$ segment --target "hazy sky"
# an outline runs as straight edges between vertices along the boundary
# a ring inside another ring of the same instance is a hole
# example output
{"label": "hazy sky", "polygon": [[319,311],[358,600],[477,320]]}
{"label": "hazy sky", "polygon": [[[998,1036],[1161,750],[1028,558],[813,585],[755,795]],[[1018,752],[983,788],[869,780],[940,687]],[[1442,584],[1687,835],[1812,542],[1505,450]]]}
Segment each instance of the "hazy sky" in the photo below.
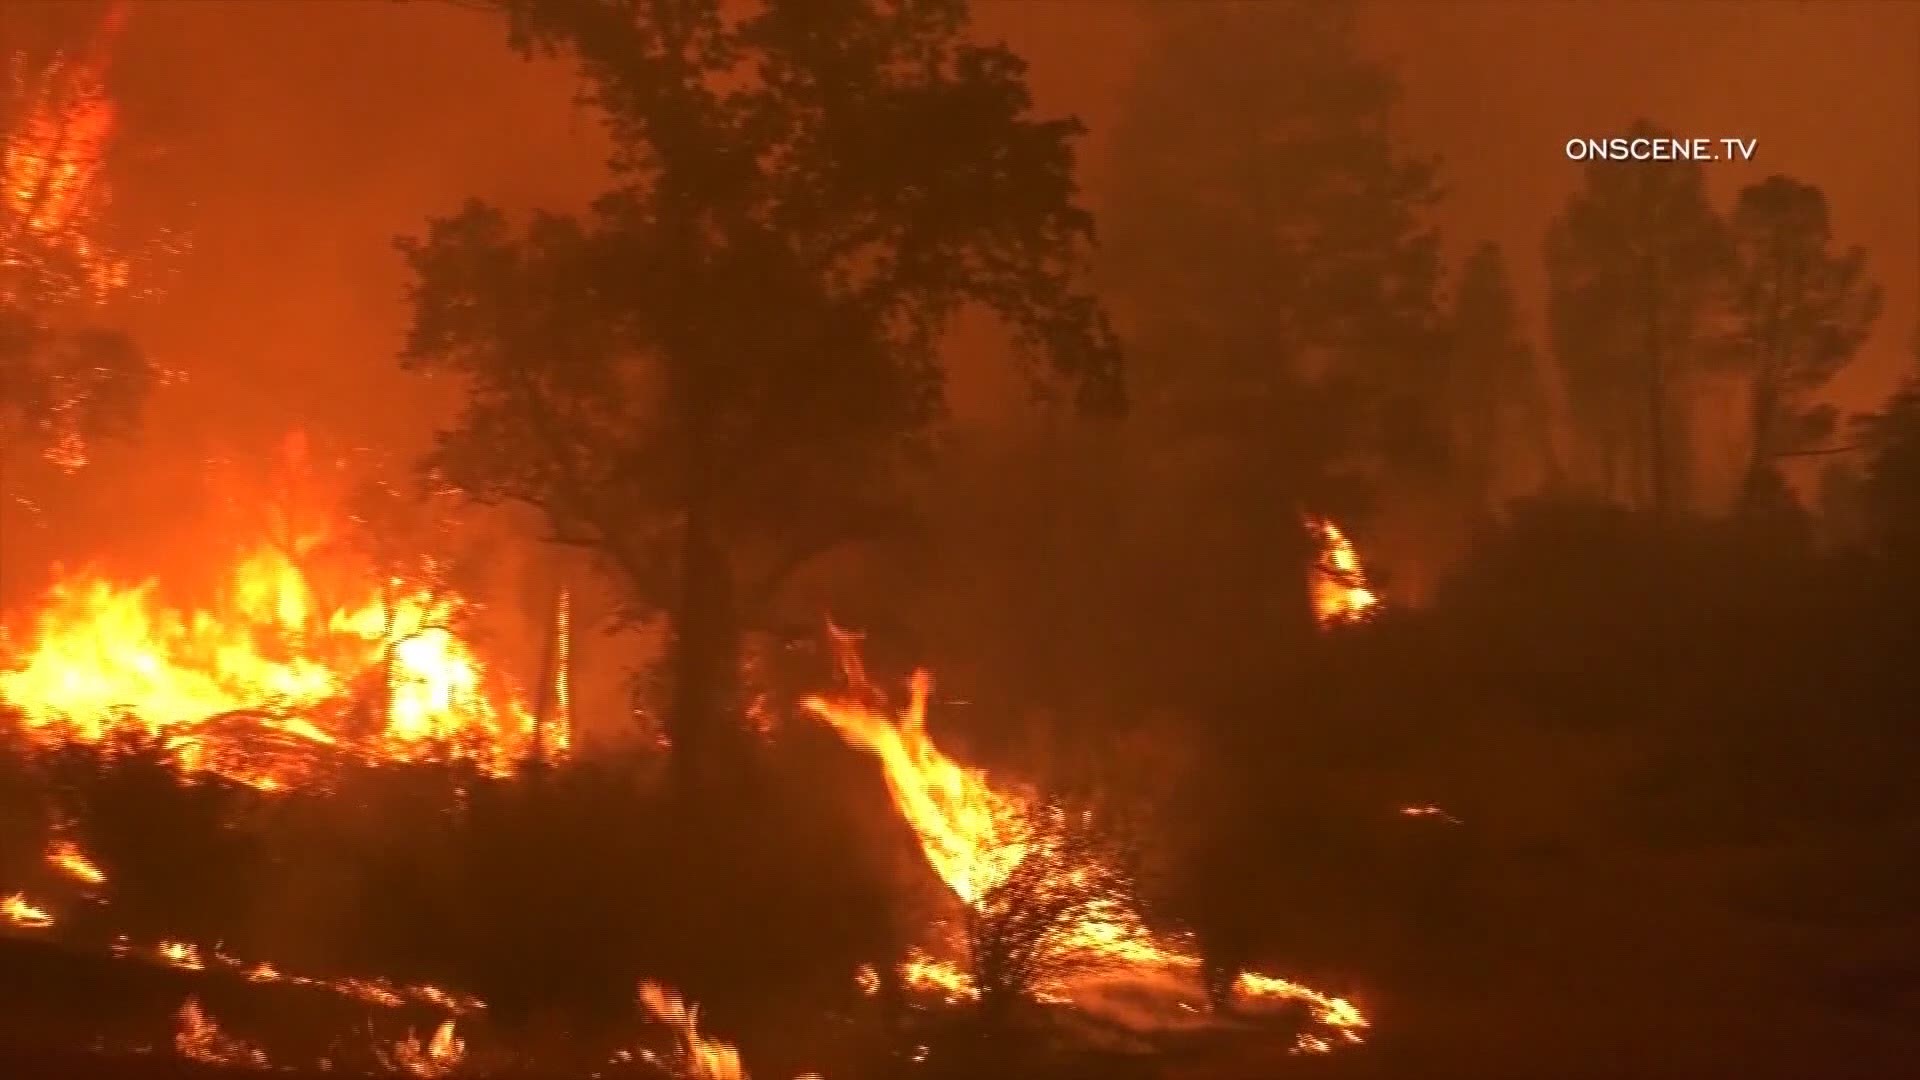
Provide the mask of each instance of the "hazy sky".
{"label": "hazy sky", "polygon": [[[148,424],[147,447],[242,447],[296,425],[411,452],[429,437],[431,395],[392,364],[406,323],[405,277],[391,242],[474,195],[518,207],[575,205],[598,185],[603,148],[593,119],[574,105],[571,73],[511,56],[494,19],[444,4],[345,0],[254,0],[244,3],[138,3],[119,57],[131,133],[152,151],[134,180],[171,199],[195,244],[165,300],[146,311],[139,329],[164,361],[192,377],[167,393]],[[1683,133],[1758,139],[1756,163],[1712,167],[1714,195],[1724,202],[1741,183],[1778,170],[1818,183],[1830,193],[1839,240],[1869,244],[1889,307],[1859,366],[1839,384],[1848,406],[1871,407],[1896,378],[1920,300],[1920,4],[1573,0],[1381,0],[1367,9],[1366,43],[1400,70],[1406,95],[1401,127],[1410,145],[1440,157],[1449,194],[1439,224],[1451,256],[1488,239],[1506,247],[1531,318],[1538,320],[1543,229],[1578,180],[1560,147],[1568,137],[1611,133],[1643,114]],[[1097,209],[1107,139],[1146,37],[1148,6],[1131,0],[1002,0],[978,5],[981,28],[1028,56],[1041,108],[1079,113],[1090,126],[1082,171]],[[120,489],[115,513],[142,497],[161,515],[177,502],[142,452],[140,485]]]}

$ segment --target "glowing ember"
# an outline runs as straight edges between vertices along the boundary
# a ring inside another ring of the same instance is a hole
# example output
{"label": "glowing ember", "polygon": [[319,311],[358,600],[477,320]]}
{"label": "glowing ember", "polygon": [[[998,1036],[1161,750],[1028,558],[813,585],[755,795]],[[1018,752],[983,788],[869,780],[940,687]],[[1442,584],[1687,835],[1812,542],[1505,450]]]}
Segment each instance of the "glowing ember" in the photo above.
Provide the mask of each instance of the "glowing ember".
{"label": "glowing ember", "polygon": [[1314,517],[1307,522],[1320,547],[1320,555],[1310,579],[1311,600],[1317,618],[1324,625],[1359,621],[1374,613],[1379,605],[1379,598],[1370,588],[1357,552],[1342,530],[1329,520]]}
{"label": "glowing ember", "polygon": [[178,1027],[175,1038],[175,1049],[184,1059],[209,1065],[263,1069],[268,1067],[267,1057],[262,1050],[225,1034],[195,998],[189,997],[177,1014]]}
{"label": "glowing ember", "polygon": [[71,878],[89,886],[97,886],[106,883],[106,876],[86,853],[70,840],[57,840],[46,855],[48,863]]}
{"label": "glowing ember", "polygon": [[[28,648],[0,671],[0,699],[18,711],[30,736],[44,745],[67,741],[95,743],[129,732],[162,740],[185,769],[211,771],[271,792],[307,782],[317,752],[351,753],[377,760],[412,761],[437,756],[464,757],[497,774],[539,749],[533,713],[489,672],[450,627],[462,610],[460,600],[398,583],[366,590],[359,604],[324,611],[295,556],[267,545],[238,562],[225,595],[211,610],[179,611],[160,603],[155,582],[130,587],[92,576],[67,577],[51,589]],[[358,699],[385,722],[356,729],[349,706]],[[543,754],[565,751],[564,727],[550,731]]]}
{"label": "glowing ember", "polygon": [[29,901],[23,894],[15,893],[0,900],[0,916],[13,926],[25,929],[44,929],[54,924],[53,916],[43,908]]}
{"label": "glowing ember", "polygon": [[1431,805],[1402,807],[1400,813],[1404,816],[1414,818],[1431,818],[1455,825],[1461,824],[1460,820],[1439,807]]}
{"label": "glowing ember", "polygon": [[[1143,1023],[1171,1024],[1173,1014],[1197,1012],[1202,962],[1189,944],[1153,933],[1139,917],[1123,877],[1100,863],[1097,850],[1060,845],[1061,815],[989,786],[984,773],[960,765],[937,748],[924,728],[932,679],[923,671],[912,676],[907,708],[895,719],[868,681],[852,635],[830,631],[849,691],[841,699],[809,698],[803,705],[832,725],[852,745],[877,756],[896,808],[915,832],[929,864],[979,922],[1000,913],[1015,881],[1041,899],[1040,908],[1071,911],[1074,919],[1044,944],[1062,959],[1042,968],[1031,950],[1020,960],[1042,972],[1030,990],[1038,1000],[1096,1010],[1122,986],[1144,991],[1170,990],[1176,999],[1164,1016],[1141,1018]],[[1359,1042],[1368,1020],[1350,1003],[1284,979],[1248,973],[1234,987],[1248,1004],[1281,1003],[1305,1006],[1314,1020],[1348,1042]],[[975,981],[958,969],[916,952],[910,955],[902,973],[907,984],[958,1001],[980,996]]]}
{"label": "glowing ember", "polygon": [[440,1025],[431,1040],[424,1044],[411,1032],[389,1050],[379,1053],[383,1063],[391,1070],[427,1080],[437,1080],[455,1070],[465,1059],[465,1042],[456,1036],[455,1021],[447,1020]]}
{"label": "glowing ember", "polygon": [[172,966],[186,970],[199,971],[205,968],[198,946],[186,942],[168,941],[159,944],[155,950],[157,956],[164,962]]}

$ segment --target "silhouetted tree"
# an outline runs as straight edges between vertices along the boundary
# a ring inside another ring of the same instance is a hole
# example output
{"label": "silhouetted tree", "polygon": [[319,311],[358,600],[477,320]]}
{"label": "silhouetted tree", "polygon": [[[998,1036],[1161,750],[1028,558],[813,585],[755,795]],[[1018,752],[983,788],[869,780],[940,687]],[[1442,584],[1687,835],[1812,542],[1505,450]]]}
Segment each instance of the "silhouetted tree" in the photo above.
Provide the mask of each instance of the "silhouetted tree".
{"label": "silhouetted tree", "polygon": [[[1399,88],[1390,73],[1361,55],[1355,40],[1355,8],[1349,3],[1279,2],[1255,4],[1167,5],[1155,10],[1158,32],[1116,135],[1105,264],[1136,350],[1133,384],[1142,422],[1161,416],[1179,438],[1169,456],[1192,450],[1214,467],[1212,448],[1232,459],[1244,483],[1229,501],[1237,517],[1277,509],[1268,542],[1296,534],[1293,500],[1322,505],[1350,499],[1354,484],[1341,473],[1384,452],[1432,445],[1419,423],[1438,366],[1430,363],[1438,248],[1421,215],[1437,198],[1433,165],[1404,152],[1387,134]],[[1278,543],[1270,551],[1297,551],[1298,543]]]}
{"label": "silhouetted tree", "polygon": [[1464,264],[1447,325],[1445,378],[1451,462],[1475,511],[1487,510],[1510,463],[1524,457],[1535,458],[1550,472],[1550,434],[1535,356],[1518,329],[1508,277],[1498,247],[1485,243]]}
{"label": "silhouetted tree", "polygon": [[[1695,161],[1653,162],[1591,160],[1584,167],[1584,184],[1550,226],[1546,246],[1549,328],[1575,425],[1595,460],[1599,483],[1605,495],[1643,506],[1660,515],[1676,508],[1685,496],[1686,379],[1699,367],[1704,317],[1726,263],[1724,228],[1707,202],[1701,168]],[[1629,137],[1665,138],[1668,134],[1644,120],[1630,127]]]}
{"label": "silhouetted tree", "polygon": [[1831,237],[1826,199],[1818,187],[1777,175],[1743,189],[1730,220],[1732,255],[1728,300],[1732,323],[1726,345],[1730,360],[1749,380],[1750,447],[1740,495],[1743,508],[1754,513],[1787,497],[1776,467],[1780,456],[1799,451],[1833,432],[1833,410],[1810,406],[1807,399],[1852,358],[1881,308],[1880,290],[1865,277],[1865,252],[1858,245],[1843,252],[1829,252]]}
{"label": "silhouetted tree", "polygon": [[1022,62],[1005,49],[968,43],[962,1],[773,3],[743,19],[719,1],[502,0],[519,48],[576,54],[613,137],[615,185],[584,219],[542,214],[521,234],[496,210],[476,203],[402,246],[415,274],[413,330],[405,361],[415,369],[458,371],[472,382],[465,416],[442,440],[435,464],[476,499],[521,501],[542,510],[557,539],[593,548],[624,576],[638,604],[665,605],[674,613],[673,701],[667,727],[684,780],[727,758],[739,630],[794,571],[817,554],[884,525],[893,509],[892,480],[943,404],[938,342],[955,311],[975,303],[996,311],[1044,364],[1032,368],[1037,390],[1067,390],[1089,408],[1119,404],[1119,359],[1099,307],[1073,283],[1092,222],[1076,205],[1070,146],[1077,122],[1032,118]]}
{"label": "silhouetted tree", "polygon": [[1883,554],[1901,564],[1920,580],[1920,334],[1916,334],[1915,365],[1881,412],[1861,418],[1861,441],[1869,456],[1865,465],[1861,494],[1870,535]]}
{"label": "silhouetted tree", "polygon": [[1438,459],[1443,446],[1437,244],[1425,217],[1438,195],[1434,168],[1391,138],[1397,81],[1360,49],[1353,3],[1301,2],[1154,5],[1152,40],[1114,137],[1102,263],[1129,350],[1129,475],[1120,519],[1137,534],[1089,538],[1105,560],[1118,545],[1138,569],[1105,575],[1106,593],[1126,596],[1127,619],[1102,606],[1089,622],[1144,626],[1109,651],[1113,661],[1088,677],[1140,687],[1126,707],[1180,716],[1180,741],[1206,764],[1184,772],[1153,822],[1167,849],[1166,916],[1193,926],[1220,987],[1272,940],[1273,911],[1245,882],[1272,855],[1273,824],[1248,792],[1290,785],[1311,763],[1249,754],[1246,735],[1273,715],[1246,707],[1251,683],[1284,698],[1316,631],[1305,586],[1316,543],[1301,521],[1303,508],[1330,514],[1351,530],[1373,487]]}

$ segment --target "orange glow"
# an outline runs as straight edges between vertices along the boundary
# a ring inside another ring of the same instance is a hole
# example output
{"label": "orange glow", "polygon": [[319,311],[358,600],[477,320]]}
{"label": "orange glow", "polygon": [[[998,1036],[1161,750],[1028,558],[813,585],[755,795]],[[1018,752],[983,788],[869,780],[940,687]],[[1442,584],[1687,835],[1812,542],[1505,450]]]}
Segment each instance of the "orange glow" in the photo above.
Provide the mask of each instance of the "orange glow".
{"label": "orange glow", "polygon": [[[983,771],[962,766],[938,748],[924,727],[932,680],[924,670],[911,677],[907,707],[897,717],[889,714],[883,697],[868,681],[854,636],[829,628],[848,691],[838,698],[810,697],[803,706],[826,721],[850,744],[878,758],[896,809],[913,829],[928,863],[963,905],[983,911],[991,894],[1033,857],[1048,859],[1035,865],[1048,866],[1061,852],[1036,846],[1048,842],[1036,806],[1024,797],[991,787]],[[1078,922],[1064,930],[1055,948],[1085,962],[1060,966],[1063,974],[1034,987],[1036,996],[1047,1002],[1088,1006],[1116,983],[1170,989],[1176,998],[1199,999],[1201,960],[1188,943],[1152,931],[1144,924],[1130,895],[1113,895],[1087,907]],[[1235,988],[1248,1003],[1286,1003],[1305,1006],[1314,1020],[1348,1042],[1358,1042],[1369,1021],[1349,1002],[1284,979],[1251,973],[1242,976]],[[908,986],[936,993],[951,1002],[979,996],[971,978],[955,966],[914,951],[902,969]],[[1118,880],[1102,867],[1077,864],[1064,860],[1057,873],[1097,880]],[[1198,1011],[1188,1000],[1176,1000],[1167,1013]]]}
{"label": "orange glow", "polygon": [[1378,611],[1380,600],[1370,587],[1360,559],[1352,543],[1337,525],[1325,518],[1309,518],[1308,527],[1315,537],[1320,549],[1318,560],[1310,576],[1309,588],[1315,615],[1323,626],[1361,621]]}

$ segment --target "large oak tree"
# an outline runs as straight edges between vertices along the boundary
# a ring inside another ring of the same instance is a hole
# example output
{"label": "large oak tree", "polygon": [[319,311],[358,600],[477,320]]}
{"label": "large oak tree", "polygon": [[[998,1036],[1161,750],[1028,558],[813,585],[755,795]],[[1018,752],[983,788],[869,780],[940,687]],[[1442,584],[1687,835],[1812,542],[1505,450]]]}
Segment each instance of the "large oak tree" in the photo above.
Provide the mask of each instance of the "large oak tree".
{"label": "large oak tree", "polygon": [[702,790],[730,766],[739,633],[800,565],[891,517],[901,470],[942,412],[942,333],[958,310],[977,304],[998,313],[1031,355],[1035,389],[1072,395],[1089,408],[1120,404],[1120,359],[1099,306],[1075,284],[1093,222],[1078,205],[1071,147],[1077,121],[1034,117],[1019,57],[968,37],[964,0],[501,0],[517,48],[576,57],[614,141],[613,185],[583,217],[538,214],[524,229],[477,202],[401,246],[415,274],[409,365],[463,377],[470,389],[464,414],[442,437],[433,464],[474,498],[536,506],[559,540],[590,547],[623,577],[636,604],[668,609],[675,629],[668,728],[681,778]]}

